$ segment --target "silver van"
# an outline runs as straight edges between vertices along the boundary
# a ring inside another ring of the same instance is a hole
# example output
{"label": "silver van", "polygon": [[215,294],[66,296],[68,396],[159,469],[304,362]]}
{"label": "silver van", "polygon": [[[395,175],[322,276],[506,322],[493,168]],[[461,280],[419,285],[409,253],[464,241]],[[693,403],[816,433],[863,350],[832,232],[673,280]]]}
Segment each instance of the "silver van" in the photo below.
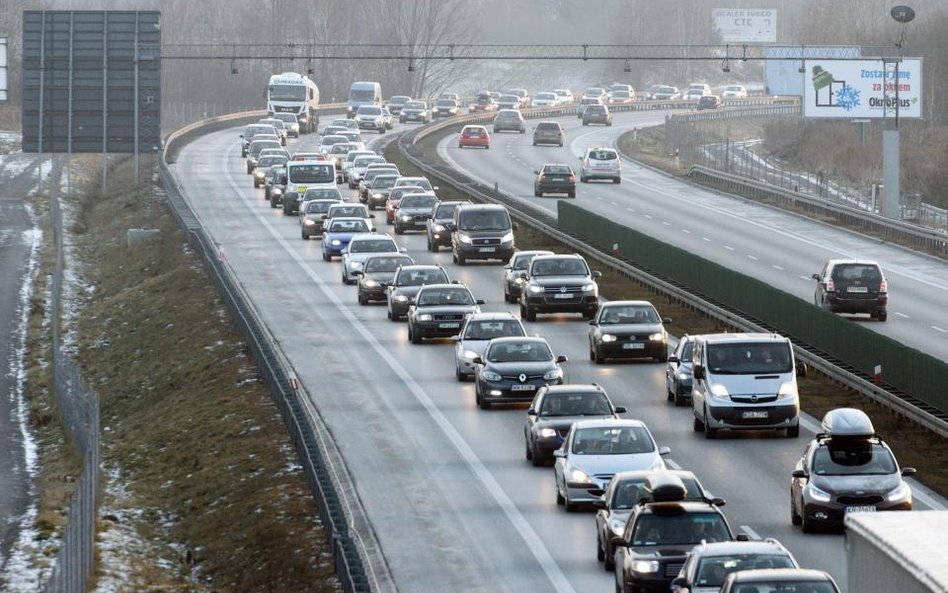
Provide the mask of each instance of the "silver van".
{"label": "silver van", "polygon": [[719,430],[786,429],[788,437],[794,438],[799,435],[799,398],[796,376],[805,373],[805,365],[796,366],[792,345],[789,339],[777,334],[753,333],[727,333],[696,336],[692,354],[693,365],[692,404],[695,431],[703,431],[708,439],[716,438]]}

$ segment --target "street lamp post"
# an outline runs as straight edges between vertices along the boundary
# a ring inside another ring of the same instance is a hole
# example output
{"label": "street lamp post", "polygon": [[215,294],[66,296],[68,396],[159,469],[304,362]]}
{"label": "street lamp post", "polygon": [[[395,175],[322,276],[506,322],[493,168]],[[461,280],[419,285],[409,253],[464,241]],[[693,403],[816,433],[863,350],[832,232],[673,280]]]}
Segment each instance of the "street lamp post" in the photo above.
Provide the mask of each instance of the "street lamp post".
{"label": "street lamp post", "polygon": [[[900,37],[896,47],[899,51],[899,55],[894,59],[894,80],[891,84],[894,89],[894,125],[883,130],[883,181],[884,185],[883,194],[884,198],[882,212],[887,218],[901,219],[900,162],[900,141],[899,118],[900,102],[899,91],[900,84],[899,69],[904,53],[905,25],[913,20],[915,16],[914,10],[907,6],[896,6],[889,12],[893,19],[902,25]],[[884,114],[890,110],[890,83],[886,75],[883,80]],[[884,60],[883,67],[884,73],[888,74],[891,70]]]}

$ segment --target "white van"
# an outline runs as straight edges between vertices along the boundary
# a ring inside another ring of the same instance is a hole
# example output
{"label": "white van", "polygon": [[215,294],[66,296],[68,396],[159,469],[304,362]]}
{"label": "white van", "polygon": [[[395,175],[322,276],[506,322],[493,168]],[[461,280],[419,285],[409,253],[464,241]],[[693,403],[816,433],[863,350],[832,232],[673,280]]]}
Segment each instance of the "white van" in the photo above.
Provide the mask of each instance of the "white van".
{"label": "white van", "polygon": [[348,118],[353,118],[358,110],[361,105],[373,105],[382,106],[382,100],[381,87],[379,82],[358,81],[352,83],[347,100],[347,114]]}
{"label": "white van", "polygon": [[786,429],[788,437],[794,438],[799,435],[799,399],[796,374],[805,374],[805,365],[796,367],[791,340],[777,334],[752,333],[696,335],[693,350],[692,405],[695,431],[704,431],[706,437],[713,440],[721,429]]}

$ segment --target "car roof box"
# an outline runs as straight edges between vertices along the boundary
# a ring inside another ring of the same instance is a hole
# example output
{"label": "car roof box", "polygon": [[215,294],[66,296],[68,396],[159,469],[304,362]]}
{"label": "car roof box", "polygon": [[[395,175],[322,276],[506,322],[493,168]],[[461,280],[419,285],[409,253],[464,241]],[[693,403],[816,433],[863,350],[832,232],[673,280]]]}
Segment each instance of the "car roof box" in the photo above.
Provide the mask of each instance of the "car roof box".
{"label": "car roof box", "polygon": [[656,472],[648,476],[645,482],[645,489],[648,496],[644,497],[651,502],[676,502],[685,500],[687,496],[687,490],[684,484],[680,478],[674,474],[661,472]]}
{"label": "car roof box", "polygon": [[833,438],[868,438],[875,435],[874,427],[870,419],[863,411],[853,408],[839,408],[827,412],[822,421],[822,429],[825,434]]}

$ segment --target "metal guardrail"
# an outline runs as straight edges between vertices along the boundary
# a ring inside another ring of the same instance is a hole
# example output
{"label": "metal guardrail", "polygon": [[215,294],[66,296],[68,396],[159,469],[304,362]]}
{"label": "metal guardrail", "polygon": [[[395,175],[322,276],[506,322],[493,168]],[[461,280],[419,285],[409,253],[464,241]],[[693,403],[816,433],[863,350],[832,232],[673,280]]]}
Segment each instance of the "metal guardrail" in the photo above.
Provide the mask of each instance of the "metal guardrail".
{"label": "metal guardrail", "polygon": [[[698,297],[675,285],[595,248],[558,229],[554,218],[548,213],[503,193],[479,184],[447,166],[430,164],[416,145],[422,139],[456,126],[484,121],[486,117],[479,115],[458,118],[425,126],[402,136],[399,140],[399,150],[415,166],[437,180],[439,184],[446,184],[480,201],[505,205],[517,221],[547,235],[625,277],[636,281],[706,315],[744,331],[765,332],[770,331],[751,322],[723,306]],[[895,395],[811,352],[801,345],[794,346],[797,357],[828,377],[880,403],[943,437],[948,437],[948,422],[907,403]],[[537,112],[531,115],[542,117],[551,114]]]}

